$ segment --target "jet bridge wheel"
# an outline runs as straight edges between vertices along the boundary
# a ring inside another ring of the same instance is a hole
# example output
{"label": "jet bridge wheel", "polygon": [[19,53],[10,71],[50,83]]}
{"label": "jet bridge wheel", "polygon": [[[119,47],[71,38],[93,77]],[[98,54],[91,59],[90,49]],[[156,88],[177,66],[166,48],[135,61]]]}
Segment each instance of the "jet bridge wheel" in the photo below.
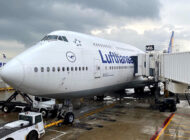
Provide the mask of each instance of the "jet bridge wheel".
{"label": "jet bridge wheel", "polygon": [[68,114],[67,112],[64,118],[64,124],[72,124],[74,121],[74,114],[72,112],[68,112]]}
{"label": "jet bridge wheel", "polygon": [[159,108],[160,113],[161,112],[165,112],[166,109],[164,105],[160,105]]}

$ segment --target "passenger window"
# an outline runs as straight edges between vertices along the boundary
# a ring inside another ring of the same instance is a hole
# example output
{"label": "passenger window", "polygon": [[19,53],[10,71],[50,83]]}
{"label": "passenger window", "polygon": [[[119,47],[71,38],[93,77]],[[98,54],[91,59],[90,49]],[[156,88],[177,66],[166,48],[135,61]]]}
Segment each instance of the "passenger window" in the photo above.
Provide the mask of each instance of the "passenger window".
{"label": "passenger window", "polygon": [[65,67],[62,67],[62,71],[65,71]]}
{"label": "passenger window", "polygon": [[44,68],[42,66],[41,68],[41,72],[44,72]]}
{"label": "passenger window", "polygon": [[69,67],[67,67],[67,71],[69,71]]}
{"label": "passenger window", "polygon": [[58,73],[60,71],[60,67],[58,67],[57,69]]}
{"label": "passenger window", "polygon": [[50,67],[47,67],[47,72],[51,71],[50,70]]}
{"label": "passenger window", "polygon": [[82,68],[83,72],[85,69],[83,66]]}
{"label": "passenger window", "polygon": [[86,67],[86,72],[88,69],[88,67]]}
{"label": "passenger window", "polygon": [[34,69],[34,72],[38,72],[38,68],[36,66]]}
{"label": "passenger window", "polygon": [[40,123],[42,120],[41,115],[37,116],[35,118],[35,124]]}
{"label": "passenger window", "polygon": [[55,67],[54,68],[53,66],[52,71],[55,72]]}
{"label": "passenger window", "polygon": [[77,67],[75,67],[75,71],[77,71]]}
{"label": "passenger window", "polygon": [[73,71],[73,67],[71,67],[71,71]]}
{"label": "passenger window", "polygon": [[81,67],[79,67],[79,71],[81,71]]}

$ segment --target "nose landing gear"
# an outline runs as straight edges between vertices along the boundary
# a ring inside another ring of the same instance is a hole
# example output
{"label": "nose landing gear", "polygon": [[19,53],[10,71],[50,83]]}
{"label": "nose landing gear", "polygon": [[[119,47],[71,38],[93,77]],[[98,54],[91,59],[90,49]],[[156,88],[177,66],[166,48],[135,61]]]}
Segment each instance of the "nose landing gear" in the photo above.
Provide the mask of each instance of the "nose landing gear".
{"label": "nose landing gear", "polygon": [[59,120],[62,119],[65,121],[62,123],[67,124],[73,124],[75,117],[73,111],[73,106],[70,100],[65,100],[60,111],[59,112],[57,117]]}

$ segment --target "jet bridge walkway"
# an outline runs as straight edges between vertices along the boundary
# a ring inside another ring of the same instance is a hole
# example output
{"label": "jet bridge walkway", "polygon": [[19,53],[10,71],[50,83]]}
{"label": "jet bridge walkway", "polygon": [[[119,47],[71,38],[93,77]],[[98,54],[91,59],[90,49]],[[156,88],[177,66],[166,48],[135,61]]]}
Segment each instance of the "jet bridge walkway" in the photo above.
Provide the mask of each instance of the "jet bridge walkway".
{"label": "jet bridge walkway", "polygon": [[[153,79],[155,83],[154,85],[155,91],[154,90],[155,100],[155,105],[159,106],[160,111],[164,111],[166,109],[170,109],[171,113],[172,112],[176,110],[176,103],[179,103],[179,95],[185,95],[185,96],[190,106],[190,56],[190,52],[173,53],[169,54],[156,52],[152,51],[153,52],[148,52],[145,54],[139,54],[134,60],[134,69],[135,67],[134,74],[136,76],[142,76]],[[165,97],[167,97],[169,92],[174,94],[176,98],[172,97],[168,98],[161,98],[159,97],[160,93],[160,88],[159,90],[158,83],[163,81],[164,85]]]}
{"label": "jet bridge walkway", "polygon": [[165,88],[169,91],[173,93],[190,93],[190,52],[186,52],[167,54],[155,52],[149,52],[145,54],[139,54],[137,58],[137,63],[135,63],[136,66],[135,75],[138,76],[152,77],[157,82],[161,81],[165,83]]}

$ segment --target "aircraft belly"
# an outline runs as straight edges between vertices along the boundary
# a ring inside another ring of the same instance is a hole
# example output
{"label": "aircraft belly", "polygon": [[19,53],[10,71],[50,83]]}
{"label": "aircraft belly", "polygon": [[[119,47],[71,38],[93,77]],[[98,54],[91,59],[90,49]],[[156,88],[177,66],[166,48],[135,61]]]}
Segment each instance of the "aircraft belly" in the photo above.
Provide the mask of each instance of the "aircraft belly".
{"label": "aircraft belly", "polygon": [[43,94],[43,96],[51,98],[63,99],[70,98],[77,98],[90,96],[103,95],[103,94],[115,91],[122,89],[126,89],[124,88],[127,87],[128,83],[124,83],[120,84],[109,86],[102,87],[96,88],[87,89],[75,91],[62,93],[57,93]]}

